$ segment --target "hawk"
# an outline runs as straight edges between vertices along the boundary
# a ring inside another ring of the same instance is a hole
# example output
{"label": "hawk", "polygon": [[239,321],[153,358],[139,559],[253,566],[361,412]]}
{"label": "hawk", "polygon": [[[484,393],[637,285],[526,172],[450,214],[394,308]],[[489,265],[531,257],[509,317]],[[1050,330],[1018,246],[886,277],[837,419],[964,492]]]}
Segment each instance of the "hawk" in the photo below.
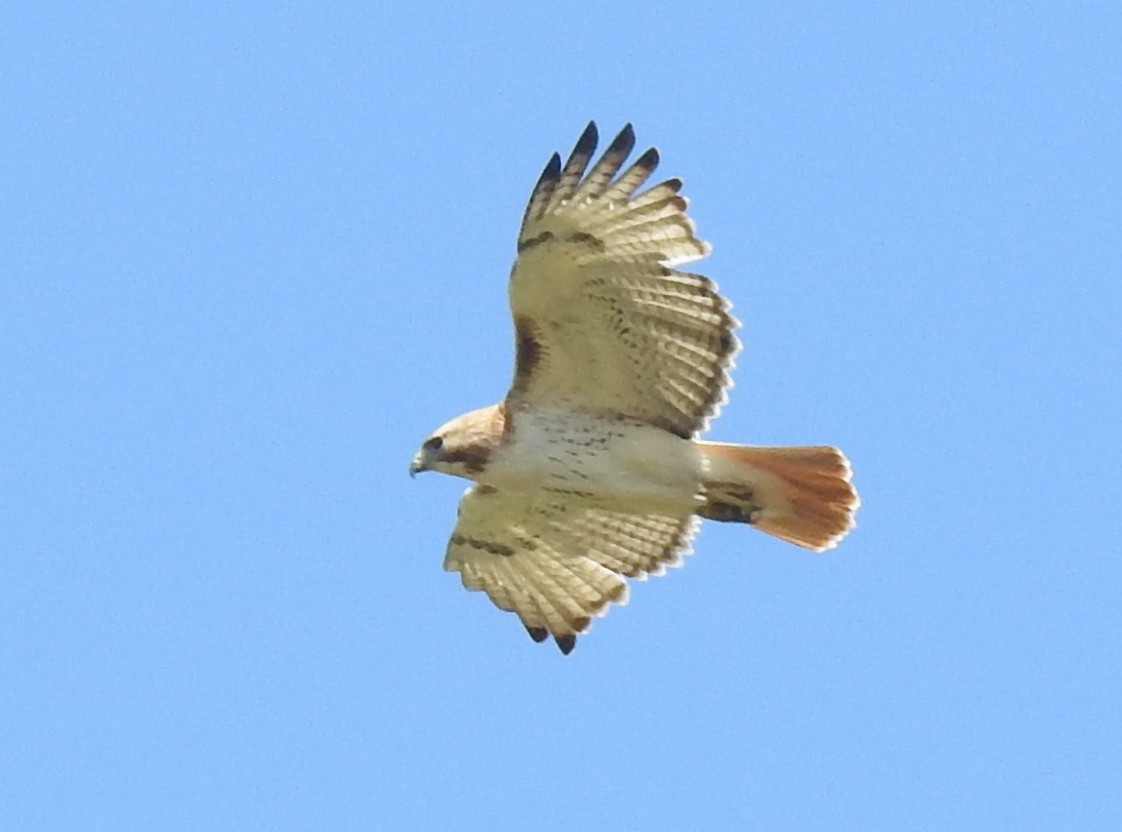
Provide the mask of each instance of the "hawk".
{"label": "hawk", "polygon": [[852,527],[859,502],[846,456],[834,447],[760,447],[698,440],[723,403],[738,342],[730,306],[709,278],[677,268],[708,255],[709,245],[697,237],[676,177],[640,191],[659,163],[658,150],[650,148],[623,170],[636,140],[628,124],[589,168],[598,140],[595,124],[590,122],[564,164],[555,152],[535,185],[522,221],[508,292],[517,345],[514,378],[505,400],[450,420],[426,439],[412,461],[411,474],[432,469],[473,481],[462,498],[443,568],[460,573],[465,588],[484,591],[498,608],[515,613],[535,642],[551,636],[565,655],[611,603],[626,604],[629,578],[641,579],[682,563],[701,518],[749,524],[775,537],[817,552],[834,547]]}

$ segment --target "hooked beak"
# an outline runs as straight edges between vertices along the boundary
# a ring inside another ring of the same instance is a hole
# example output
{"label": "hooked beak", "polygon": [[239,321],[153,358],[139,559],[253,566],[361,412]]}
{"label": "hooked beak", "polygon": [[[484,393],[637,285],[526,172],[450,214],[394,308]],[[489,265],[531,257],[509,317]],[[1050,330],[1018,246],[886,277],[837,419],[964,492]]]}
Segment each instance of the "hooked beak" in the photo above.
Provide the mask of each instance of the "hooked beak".
{"label": "hooked beak", "polygon": [[428,467],[424,452],[419,452],[413,459],[410,465],[409,470],[410,477],[413,478],[419,473],[429,470]]}

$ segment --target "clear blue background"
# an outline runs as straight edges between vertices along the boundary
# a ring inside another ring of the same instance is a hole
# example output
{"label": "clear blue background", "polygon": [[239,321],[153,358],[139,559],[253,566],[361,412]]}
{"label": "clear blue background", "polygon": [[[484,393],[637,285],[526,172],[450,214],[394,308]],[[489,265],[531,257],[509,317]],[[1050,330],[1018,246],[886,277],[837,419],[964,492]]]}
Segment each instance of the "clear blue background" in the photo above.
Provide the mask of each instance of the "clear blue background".
{"label": "clear blue background", "polygon": [[[1122,8],[1116,3],[591,3],[4,4],[0,27],[0,828],[14,830],[600,829],[951,830],[1122,829],[1122,567],[1119,556],[1122,221]],[[743,527],[707,526],[685,568],[634,588],[630,607],[612,610],[566,659],[440,569],[462,482],[405,475],[414,448],[439,422],[504,394],[513,350],[504,289],[524,200],[551,151],[567,151],[590,117],[608,134],[632,120],[642,144],[662,147],[665,176],[683,175],[701,234],[716,245],[702,269],[720,282],[745,324],[735,391],[712,437],[759,443],[837,443],[851,455],[865,503],[856,532],[834,553],[813,557]]]}

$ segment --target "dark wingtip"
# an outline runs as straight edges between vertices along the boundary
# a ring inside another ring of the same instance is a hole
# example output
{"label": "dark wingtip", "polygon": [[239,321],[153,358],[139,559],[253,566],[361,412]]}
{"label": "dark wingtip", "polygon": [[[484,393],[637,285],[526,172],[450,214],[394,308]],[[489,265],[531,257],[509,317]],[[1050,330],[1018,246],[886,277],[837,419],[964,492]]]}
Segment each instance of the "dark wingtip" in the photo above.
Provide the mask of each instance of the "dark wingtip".
{"label": "dark wingtip", "polygon": [[605,157],[614,156],[618,156],[621,160],[630,154],[635,145],[635,134],[632,126],[629,122],[614,138],[605,152]]}
{"label": "dark wingtip", "polygon": [[551,157],[540,176],[538,186],[550,181],[554,181],[559,178],[561,170],[561,158],[559,153],[555,152]]}
{"label": "dark wingtip", "polygon": [[645,169],[648,173],[653,171],[658,167],[660,160],[659,152],[657,148],[651,147],[640,156],[634,164],[634,167]]}
{"label": "dark wingtip", "polygon": [[535,642],[540,643],[548,637],[548,632],[545,628],[535,627],[528,625],[524,625],[529,635]]}
{"label": "dark wingtip", "polygon": [[598,130],[594,121],[590,121],[581,135],[573,149],[572,158],[583,156],[588,158],[594,151],[598,142]]}
{"label": "dark wingtip", "polygon": [[564,655],[569,655],[575,647],[577,638],[575,634],[571,634],[553,635],[558,647]]}

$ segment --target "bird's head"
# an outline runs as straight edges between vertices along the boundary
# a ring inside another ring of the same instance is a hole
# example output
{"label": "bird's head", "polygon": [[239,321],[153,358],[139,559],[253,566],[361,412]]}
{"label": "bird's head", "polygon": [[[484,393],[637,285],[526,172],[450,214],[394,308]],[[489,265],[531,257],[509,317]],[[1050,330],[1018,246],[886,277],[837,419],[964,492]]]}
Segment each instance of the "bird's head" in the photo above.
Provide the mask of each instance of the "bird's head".
{"label": "bird's head", "polygon": [[420,472],[432,470],[476,481],[485,468],[491,454],[502,439],[505,423],[505,415],[501,405],[493,405],[464,414],[441,426],[425,440],[413,458],[409,471],[412,477]]}

